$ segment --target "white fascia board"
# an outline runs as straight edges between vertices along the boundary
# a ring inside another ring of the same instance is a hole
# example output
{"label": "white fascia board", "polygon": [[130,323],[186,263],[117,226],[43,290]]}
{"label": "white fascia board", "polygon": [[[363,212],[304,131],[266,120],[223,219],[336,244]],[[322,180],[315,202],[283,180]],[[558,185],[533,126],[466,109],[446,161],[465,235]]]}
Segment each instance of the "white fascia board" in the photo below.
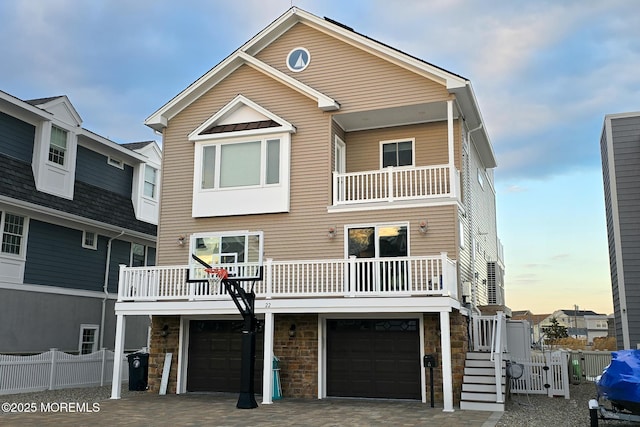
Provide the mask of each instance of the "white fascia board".
{"label": "white fascia board", "polygon": [[66,95],[62,95],[45,103],[39,104],[36,106],[45,110],[56,106],[63,103],[67,112],[72,118],[75,123],[68,123],[77,126],[81,126],[82,120],[77,111]]}
{"label": "white fascia board", "polygon": [[[187,136],[190,141],[218,139],[248,135],[264,134],[278,132],[284,132],[295,133],[296,129],[292,124],[254,102],[242,95],[237,95],[236,97]],[[200,133],[204,131],[219,120],[240,106],[242,104],[256,111],[266,117],[280,124],[280,127],[276,127],[234,132],[232,134],[228,133],[200,135]]]}
{"label": "white fascia board", "polygon": [[[0,100],[12,105],[18,109],[31,114],[42,120],[35,120],[37,121],[51,121],[53,118],[53,114],[39,108],[30,104],[7,93],[0,90]],[[32,119],[24,121],[28,121],[30,123],[35,125],[33,117]],[[0,111],[3,111],[2,105],[0,102]],[[14,113],[10,110],[9,115],[11,115]],[[19,118],[22,120],[22,117]]]}
{"label": "white fascia board", "polygon": [[119,233],[125,231],[124,235],[144,241],[157,242],[157,236],[123,228],[110,224],[98,221],[39,205],[15,199],[0,195],[0,202],[5,204],[23,210],[15,213],[22,214],[29,217],[72,228],[74,228],[70,226],[75,224],[88,226],[98,230],[104,230],[103,233],[108,232]]}
{"label": "white fascia board", "polygon": [[238,57],[236,52],[226,58],[181,92],[145,120],[144,124],[160,132],[167,126],[168,121],[207,91],[213,87],[242,65],[244,61]]}
{"label": "white fascia board", "polygon": [[[115,152],[126,157],[130,160],[134,160],[137,163],[144,163],[147,157],[142,154],[124,147],[119,144],[97,134],[84,128],[79,128],[77,135],[86,137],[98,145],[108,149],[107,151]],[[78,141],[79,145],[83,145],[82,141]]]}
{"label": "white fascia board", "polygon": [[244,52],[238,52],[237,55],[244,60],[246,64],[259,71],[275,79],[297,91],[310,98],[316,100],[320,109],[324,111],[334,111],[340,108],[338,102],[318,91],[282,72],[251,56]]}

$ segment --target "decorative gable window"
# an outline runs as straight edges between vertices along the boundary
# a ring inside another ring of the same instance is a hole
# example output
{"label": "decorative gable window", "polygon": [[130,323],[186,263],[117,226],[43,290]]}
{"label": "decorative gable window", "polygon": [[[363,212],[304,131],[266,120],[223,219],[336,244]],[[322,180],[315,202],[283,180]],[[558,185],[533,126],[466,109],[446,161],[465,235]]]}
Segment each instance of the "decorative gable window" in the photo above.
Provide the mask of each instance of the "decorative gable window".
{"label": "decorative gable window", "polygon": [[414,166],[414,155],[413,157],[415,139],[407,139],[409,140],[387,141],[381,141],[380,146],[381,144],[381,167],[384,168],[391,166],[397,167],[398,166]]}
{"label": "decorative gable window", "polygon": [[54,125],[52,125],[51,129],[51,133],[49,149],[49,161],[57,164],[63,166],[65,165],[65,157],[67,149],[67,140],[68,132]]}
{"label": "decorative gable window", "polygon": [[194,191],[192,213],[193,217],[207,217],[284,212],[289,212],[289,178],[291,133],[296,131],[292,125],[244,97],[240,95],[190,134],[189,139],[195,143]]}

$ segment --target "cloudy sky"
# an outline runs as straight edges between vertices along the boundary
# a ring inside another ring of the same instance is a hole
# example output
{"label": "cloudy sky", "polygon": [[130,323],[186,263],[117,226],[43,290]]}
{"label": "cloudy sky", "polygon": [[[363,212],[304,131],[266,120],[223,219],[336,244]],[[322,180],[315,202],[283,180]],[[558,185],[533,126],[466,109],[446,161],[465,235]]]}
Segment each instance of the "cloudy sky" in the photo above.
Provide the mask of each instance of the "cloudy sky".
{"label": "cloudy sky", "polygon": [[327,16],[352,27],[357,31],[465,77],[472,81],[499,163],[496,173],[499,233],[505,247],[507,302],[513,309],[529,309],[538,314],[575,306],[604,313],[612,311],[599,147],[603,119],[606,114],[640,110],[640,2],[624,0],[591,1],[445,0],[189,0],[182,2],[159,0],[33,0],[0,2],[0,89],[22,99],[67,94],[83,119],[83,127],[121,143],[160,138],[142,124],[144,119],[287,10],[293,4],[321,17]]}

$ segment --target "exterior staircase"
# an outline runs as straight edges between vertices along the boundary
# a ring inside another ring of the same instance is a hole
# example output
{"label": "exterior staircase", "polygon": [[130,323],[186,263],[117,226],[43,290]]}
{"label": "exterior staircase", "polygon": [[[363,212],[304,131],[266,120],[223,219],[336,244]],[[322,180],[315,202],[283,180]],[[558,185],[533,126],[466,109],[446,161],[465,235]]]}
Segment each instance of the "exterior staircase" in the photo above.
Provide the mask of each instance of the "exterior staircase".
{"label": "exterior staircase", "polygon": [[491,352],[468,352],[466,356],[460,406],[460,410],[500,411],[504,411],[505,407],[506,393],[506,362],[502,362],[501,382],[502,394],[501,402],[498,402],[496,386],[496,375],[495,362],[491,360]]}

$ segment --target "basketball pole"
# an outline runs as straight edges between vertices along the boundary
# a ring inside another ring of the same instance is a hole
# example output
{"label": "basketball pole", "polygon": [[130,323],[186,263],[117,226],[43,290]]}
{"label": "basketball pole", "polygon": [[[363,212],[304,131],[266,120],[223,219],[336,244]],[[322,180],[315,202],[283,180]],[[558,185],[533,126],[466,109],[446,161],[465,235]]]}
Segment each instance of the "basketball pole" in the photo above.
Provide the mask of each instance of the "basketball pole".
{"label": "basketball pole", "polygon": [[[255,315],[255,294],[253,291],[247,292],[243,289],[238,280],[228,277],[225,269],[223,273],[218,273],[218,270],[213,268],[194,254],[192,254],[192,258],[207,269],[215,272],[208,271],[209,274],[218,274],[227,292],[231,297],[243,318],[241,368],[241,383],[240,392],[236,407],[240,409],[252,409],[258,407],[255,397],[254,383],[255,371],[255,351],[256,335],[258,331],[258,320]],[[262,269],[261,267],[258,279],[262,280]]]}

